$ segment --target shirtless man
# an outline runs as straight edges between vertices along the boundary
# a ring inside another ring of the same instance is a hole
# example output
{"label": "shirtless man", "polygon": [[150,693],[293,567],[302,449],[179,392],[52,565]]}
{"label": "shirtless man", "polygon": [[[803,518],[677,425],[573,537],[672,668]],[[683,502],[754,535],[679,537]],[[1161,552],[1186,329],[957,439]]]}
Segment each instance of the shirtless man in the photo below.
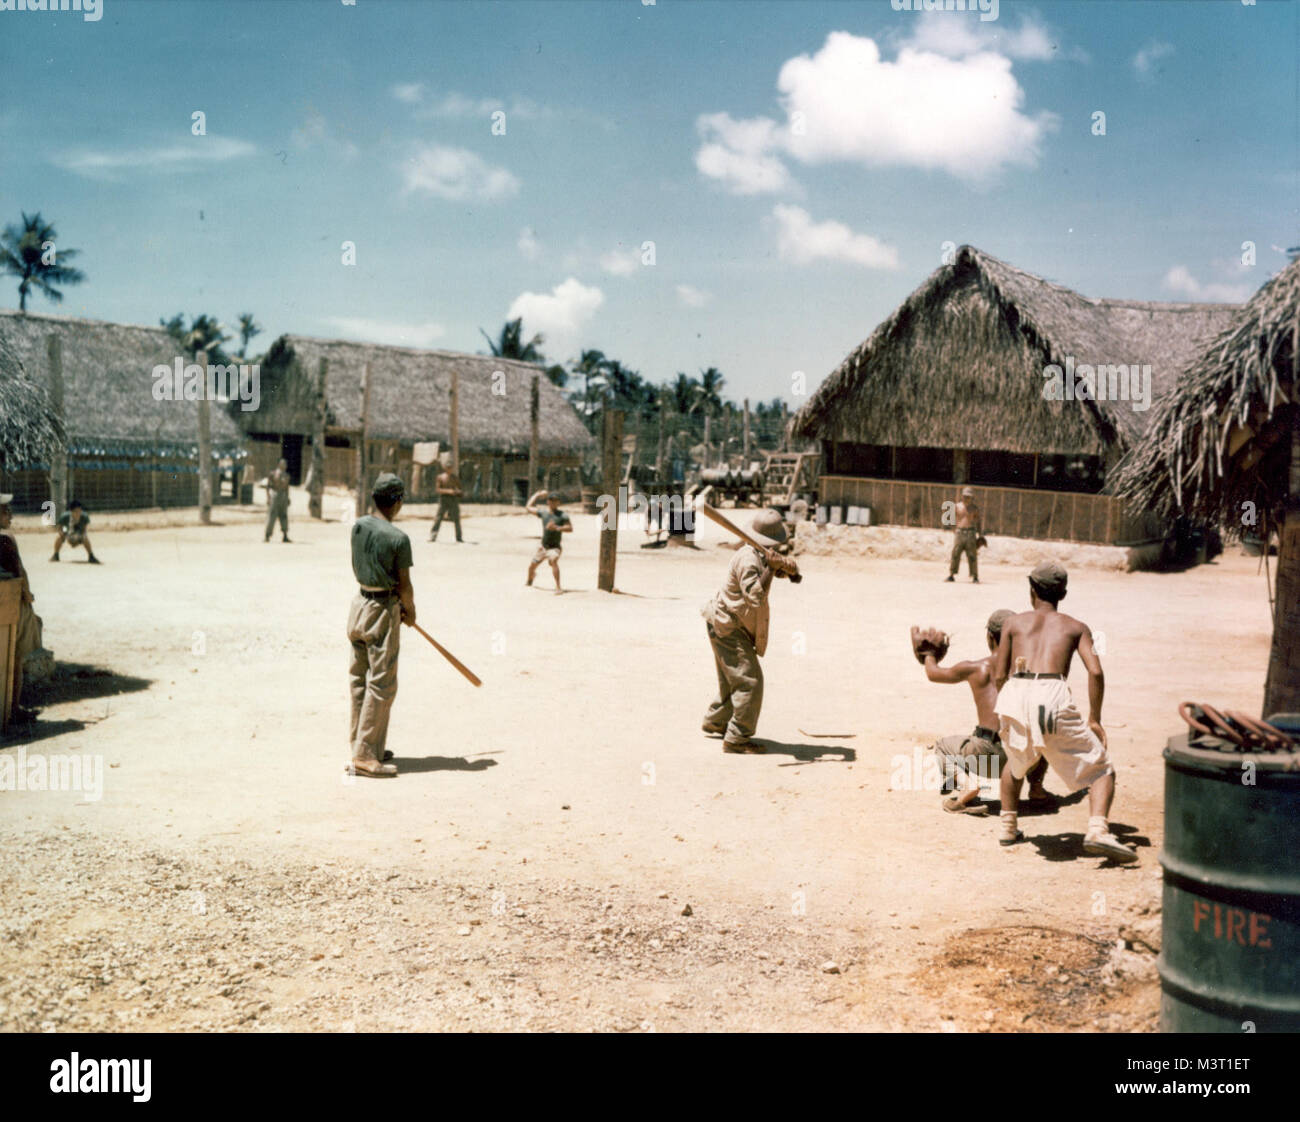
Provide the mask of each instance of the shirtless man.
{"label": "shirtless man", "polygon": [[[1024,839],[1018,826],[1019,780],[1042,757],[1072,791],[1089,788],[1089,822],[1083,845],[1084,852],[1123,863],[1137,862],[1137,854],[1112,834],[1107,821],[1115,789],[1115,770],[1108,756],[1106,732],[1100,722],[1105,680],[1089,626],[1056,609],[1066,592],[1067,574],[1062,566],[1051,562],[1038,565],[1029,575],[1031,611],[1017,614],[1004,623],[995,661],[995,683],[999,691],[996,706],[1002,742],[1011,765],[1002,772],[1001,791],[1002,807],[1000,845],[1009,846]],[[1066,680],[1076,649],[1089,675],[1089,715],[1086,723],[1074,704]]]}
{"label": "shirtless man", "polygon": [[430,534],[429,541],[436,541],[439,529],[445,517],[454,523],[457,543],[463,541],[461,527],[459,500],[463,491],[448,465],[437,476],[435,484],[439,504],[438,513]]}
{"label": "shirtless man", "polygon": [[[987,805],[976,802],[980,789],[979,777],[1000,776],[1006,769],[1006,758],[1001,746],[995,709],[997,691],[993,683],[994,662],[1004,622],[1016,613],[1003,608],[991,614],[986,625],[986,638],[989,654],[981,659],[958,662],[950,667],[941,666],[933,651],[926,650],[923,664],[928,681],[941,684],[968,683],[977,712],[977,725],[971,734],[944,737],[931,746],[942,768],[943,782],[940,790],[943,809],[948,812],[982,816],[989,813]],[[1028,773],[1030,783],[1029,800],[1032,804],[1046,802],[1052,798],[1042,785],[1048,763],[1041,759]],[[912,631],[914,651],[921,633],[915,626]]]}
{"label": "shirtless man", "polygon": [[280,524],[283,542],[288,543],[288,516],[290,504],[290,480],[286,459],[280,459],[274,472],[263,481],[263,485],[267,487],[268,499],[268,513],[264,535],[264,542],[269,542],[276,522]]}
{"label": "shirtless man", "polygon": [[982,517],[980,509],[974,501],[974,490],[965,486],[955,507],[954,543],[950,559],[950,573],[946,580],[953,582],[958,571],[963,552],[967,557],[972,583],[979,583],[978,570],[978,551]]}

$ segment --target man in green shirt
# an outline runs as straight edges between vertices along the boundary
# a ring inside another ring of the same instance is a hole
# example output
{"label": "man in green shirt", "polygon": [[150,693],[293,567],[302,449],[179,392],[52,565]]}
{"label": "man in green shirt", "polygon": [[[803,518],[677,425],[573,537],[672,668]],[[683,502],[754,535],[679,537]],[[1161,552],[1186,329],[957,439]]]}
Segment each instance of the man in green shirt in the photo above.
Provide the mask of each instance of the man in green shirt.
{"label": "man in green shirt", "polygon": [[65,543],[74,546],[84,546],[88,555],[88,562],[92,564],[100,564],[92,549],[87,530],[90,517],[85,511],[80,501],[74,499],[57,521],[57,537],[51,561],[58,563],[60,550]]}
{"label": "man in green shirt", "polygon": [[[557,593],[561,591],[559,561],[562,551],[562,533],[572,532],[573,527],[568,515],[559,508],[559,496],[541,489],[529,499],[525,509],[527,513],[537,515],[541,520],[543,528],[541,543],[530,564],[526,584],[531,587],[537,569],[543,561],[549,561],[553,574]],[[543,510],[538,508],[536,503],[544,498],[548,507]]]}
{"label": "man in green shirt", "polygon": [[377,513],[355,520],[350,535],[353,572],[359,586],[349,612],[347,630],[353,653],[350,666],[351,710],[349,774],[378,778],[396,776],[397,768],[386,762],[394,756],[385,746],[391,708],[396,695],[401,624],[412,625],[417,618],[409,572],[413,562],[409,537],[392,524],[403,504],[404,485],[396,475],[384,472],[375,482],[372,496]]}

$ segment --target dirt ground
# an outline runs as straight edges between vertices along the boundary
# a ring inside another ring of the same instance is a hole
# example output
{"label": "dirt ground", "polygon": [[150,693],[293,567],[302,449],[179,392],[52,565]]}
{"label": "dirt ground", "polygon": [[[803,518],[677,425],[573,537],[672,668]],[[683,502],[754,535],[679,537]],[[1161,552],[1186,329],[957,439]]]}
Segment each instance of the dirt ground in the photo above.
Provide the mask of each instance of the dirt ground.
{"label": "dirt ground", "polygon": [[934,561],[809,555],[802,585],[775,584],[760,756],[728,756],[698,726],[716,683],[699,610],[729,559],[713,525],[699,527],[698,550],[642,550],[640,534],[620,535],[616,596],[596,591],[597,519],[578,514],[561,563],[566,594],[523,584],[539,527],[522,512],[469,508],[464,542],[427,543],[428,511],[405,512],[421,623],[484,679],[476,691],[408,629],[389,741],[401,773],[396,781],[345,780],[348,648],[342,631],[352,586],[344,523],[307,521],[297,492],[291,544],[262,543],[259,512],[218,509],[214,527],[197,527],[194,512],[95,519],[98,569],[70,549],[52,566],[46,536],[28,519],[18,535],[59,672],[39,689],[40,721],[4,743],[3,756],[102,758],[102,798],[75,791],[0,790],[0,840],[11,857],[0,876],[0,1029],[921,1030],[928,1031],[1151,1030],[1158,1002],[1150,949],[1158,940],[1163,746],[1185,697],[1257,710],[1267,661],[1268,605],[1257,561],[1233,550],[1213,564],[1173,575],[1078,569],[1063,607],[1105,634],[1106,722],[1119,775],[1113,827],[1141,852],[1137,867],[1118,868],[1081,854],[1087,803],[1074,796],[1054,812],[1022,819],[1029,843],[1006,850],[995,844],[996,820],[943,815],[934,790],[895,789],[923,746],[975,723],[967,689],[929,685],[909,652],[908,625],[935,624],[955,633],[952,658],[980,656],[987,614],[1027,603],[1024,567],[989,561],[981,585],[947,584]]}

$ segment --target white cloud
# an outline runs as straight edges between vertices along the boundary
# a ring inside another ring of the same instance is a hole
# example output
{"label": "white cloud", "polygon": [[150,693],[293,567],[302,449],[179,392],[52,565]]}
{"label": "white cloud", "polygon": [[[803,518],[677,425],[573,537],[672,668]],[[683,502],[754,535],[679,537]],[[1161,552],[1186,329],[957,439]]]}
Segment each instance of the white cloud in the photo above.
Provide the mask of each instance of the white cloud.
{"label": "white cloud", "polygon": [[613,275],[624,277],[632,275],[640,268],[641,254],[638,248],[616,249],[604,254],[600,258],[599,263],[602,270]]}
{"label": "white cloud", "polygon": [[680,304],[690,308],[702,308],[712,300],[712,294],[701,290],[687,284],[680,284],[675,287]]}
{"label": "white cloud", "polygon": [[493,200],[513,196],[519,191],[519,181],[509,170],[489,165],[477,155],[468,149],[429,145],[416,151],[406,163],[404,173],[406,191],[426,193],[457,201],[472,199]]}
{"label": "white cloud", "polygon": [[777,124],[768,118],[735,121],[728,113],[703,114],[697,121],[697,129],[704,142],[695,155],[696,168],[706,177],[720,180],[735,195],[748,195],[788,191],[793,183],[785,164],[772,152],[780,147]]}
{"label": "white cloud", "polygon": [[151,148],[115,151],[80,150],[55,156],[54,163],[66,170],[93,178],[111,178],[116,173],[125,171],[162,172],[182,172],[207,164],[223,162],[252,155],[258,150],[252,143],[237,139],[209,135],[193,137],[190,142]]}
{"label": "white cloud", "polygon": [[1169,268],[1164,278],[1164,287],[1186,297],[1191,301],[1233,303],[1244,303],[1249,297],[1254,289],[1248,284],[1238,284],[1211,282],[1203,284],[1197,280],[1187,267],[1180,265]]}
{"label": "white cloud", "polygon": [[436,341],[445,335],[445,328],[437,323],[406,324],[368,318],[366,317],[325,317],[323,322],[327,324],[343,338],[385,345],[424,348],[433,346]]}
{"label": "white cloud", "polygon": [[816,55],[791,58],[781,68],[777,82],[787,120],[783,126],[768,118],[735,120],[725,113],[701,115],[696,124],[705,142],[695,156],[698,170],[738,194],[783,192],[791,183],[783,156],[811,165],[840,162],[869,167],[905,167],[944,171],[964,181],[986,180],[1010,164],[1036,166],[1045,134],[1057,125],[1055,115],[1043,111],[1031,117],[1023,111],[1024,93],[1012,73],[1011,59],[987,50],[957,58],[904,45],[894,61],[884,60],[875,41],[845,32],[832,32]]}
{"label": "white cloud", "polygon": [[781,259],[797,265],[806,265],[818,260],[840,261],[876,269],[892,269],[898,267],[898,254],[896,248],[884,244],[869,235],[855,233],[847,226],[837,221],[814,222],[807,211],[797,206],[778,204],[771,214],[777,226],[778,255]]}
{"label": "white cloud", "polygon": [[532,228],[525,228],[520,232],[517,242],[517,248],[524,257],[530,260],[535,260],[540,256],[542,249],[541,244]]}
{"label": "white cloud", "polygon": [[1152,77],[1156,62],[1175,53],[1174,45],[1164,42],[1153,41],[1139,50],[1132,61],[1135,70],[1140,78],[1145,79]]}
{"label": "white cloud", "polygon": [[350,139],[342,135],[338,128],[331,125],[325,117],[317,112],[311,111],[302,125],[292,131],[290,139],[295,148],[304,150],[319,146],[328,149],[332,154],[347,159],[355,158],[359,152],[358,146]]}
{"label": "white cloud", "polygon": [[917,20],[914,32],[904,40],[902,45],[953,57],[959,57],[985,51],[1024,61],[1088,60],[1088,54],[1080,48],[1061,48],[1059,38],[1034,14],[1027,14],[1013,31],[1002,22],[971,21],[964,13],[941,12],[936,10],[922,13]]}
{"label": "white cloud", "polygon": [[419,103],[423,97],[423,83],[403,83],[394,85],[391,89],[392,95],[399,101],[410,104]]}
{"label": "white cloud", "polygon": [[545,339],[543,349],[552,361],[572,353],[579,343],[582,330],[590,321],[605,300],[604,295],[599,288],[584,285],[572,276],[545,293],[524,292],[513,301],[508,310],[506,319],[522,317],[525,337],[541,332]]}

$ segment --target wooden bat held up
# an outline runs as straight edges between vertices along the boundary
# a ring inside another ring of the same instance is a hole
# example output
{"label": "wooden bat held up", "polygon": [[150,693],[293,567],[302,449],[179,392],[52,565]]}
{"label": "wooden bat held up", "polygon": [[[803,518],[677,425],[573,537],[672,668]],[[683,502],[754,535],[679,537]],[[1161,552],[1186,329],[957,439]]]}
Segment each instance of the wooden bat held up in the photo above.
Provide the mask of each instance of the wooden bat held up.
{"label": "wooden bat held up", "polygon": [[412,628],[426,639],[437,651],[475,687],[481,687],[481,680],[452,654],[416,623],[411,623]]}
{"label": "wooden bat held up", "polygon": [[801,582],[802,576],[795,561],[777,553],[770,548],[761,544],[752,536],[738,527],[718,511],[706,502],[697,502],[694,507],[695,511],[701,513],[762,553],[777,576],[785,576],[793,583]]}

